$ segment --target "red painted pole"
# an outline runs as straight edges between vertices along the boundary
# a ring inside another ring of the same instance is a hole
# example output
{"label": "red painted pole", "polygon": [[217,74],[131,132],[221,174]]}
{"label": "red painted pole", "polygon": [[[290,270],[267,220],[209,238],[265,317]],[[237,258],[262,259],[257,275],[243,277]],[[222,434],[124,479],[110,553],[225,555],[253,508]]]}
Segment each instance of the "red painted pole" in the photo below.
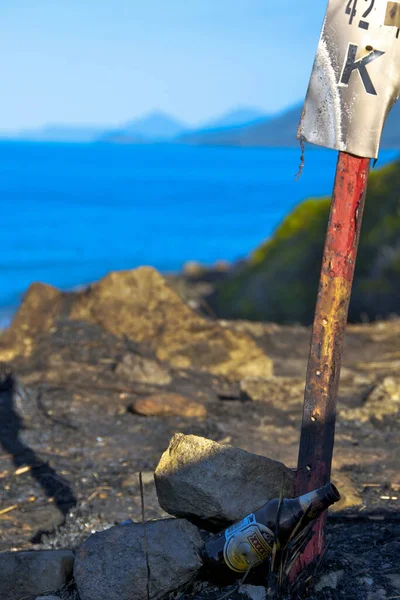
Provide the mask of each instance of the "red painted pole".
{"label": "red painted pole", "polygon": [[[337,394],[340,374],[343,339],[346,326],[367,185],[370,159],[356,157],[340,151],[338,161],[330,214],[326,238],[307,371],[296,484],[296,495],[300,495],[324,485],[330,480],[335,428]],[[325,542],[324,530],[326,519],[326,512],[314,525],[314,535],[296,565],[291,578],[323,553]]]}

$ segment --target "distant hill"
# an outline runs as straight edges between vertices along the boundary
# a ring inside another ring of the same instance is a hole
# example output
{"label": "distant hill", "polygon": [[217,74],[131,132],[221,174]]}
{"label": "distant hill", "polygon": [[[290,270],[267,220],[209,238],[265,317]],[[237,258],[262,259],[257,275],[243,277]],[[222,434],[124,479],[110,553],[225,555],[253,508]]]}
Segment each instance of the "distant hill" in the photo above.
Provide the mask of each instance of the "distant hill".
{"label": "distant hill", "polygon": [[181,122],[161,112],[153,112],[141,118],[125,124],[116,130],[106,132],[101,136],[100,141],[119,143],[148,143],[164,141],[165,142],[174,141],[201,135],[207,133],[248,125],[259,121],[266,118],[266,114],[259,109],[248,107],[242,107],[230,111],[222,116],[208,122],[198,129],[190,129]]}
{"label": "distant hill", "polygon": [[[177,140],[181,143],[195,145],[228,146],[259,147],[298,147],[296,136],[304,103],[300,103],[273,117],[265,119],[239,127],[198,131],[185,134]],[[385,125],[382,141],[382,148],[400,148],[400,100],[392,110]]]}
{"label": "distant hill", "polygon": [[259,120],[268,118],[268,115],[261,109],[250,107],[238,107],[204,124],[200,129],[201,131],[213,129],[219,129],[223,128],[241,126],[249,124]]}
{"label": "distant hill", "polygon": [[134,120],[123,125],[118,129],[105,132],[100,136],[100,141],[104,141],[122,143],[135,143],[140,142],[145,143],[157,141],[169,141],[186,131],[187,127],[183,123],[172,117],[162,112],[153,112]]}
{"label": "distant hill", "polygon": [[[216,119],[211,121],[200,129],[191,130],[182,122],[162,112],[153,112],[113,129],[102,126],[68,125],[49,125],[33,130],[23,131],[15,134],[5,133],[1,138],[35,141],[58,142],[73,142],[77,143],[98,141],[114,143],[134,144],[160,142],[170,142],[193,145],[257,147],[298,147],[296,135],[304,103],[300,103],[276,115],[268,116],[259,109],[245,107],[235,109]],[[382,148],[400,149],[400,100],[391,111],[384,129],[382,140]]]}
{"label": "distant hill", "polygon": [[302,104],[298,104],[290,109],[274,117],[269,117],[250,123],[230,128],[207,130],[185,134],[178,139],[180,143],[196,145],[237,146],[294,146],[298,144],[296,140],[296,134],[302,110]]}
{"label": "distant hill", "polygon": [[79,143],[95,141],[104,130],[105,126],[69,125],[65,125],[51,124],[37,129],[22,131],[12,136],[15,139],[31,141],[56,142],[74,142]]}

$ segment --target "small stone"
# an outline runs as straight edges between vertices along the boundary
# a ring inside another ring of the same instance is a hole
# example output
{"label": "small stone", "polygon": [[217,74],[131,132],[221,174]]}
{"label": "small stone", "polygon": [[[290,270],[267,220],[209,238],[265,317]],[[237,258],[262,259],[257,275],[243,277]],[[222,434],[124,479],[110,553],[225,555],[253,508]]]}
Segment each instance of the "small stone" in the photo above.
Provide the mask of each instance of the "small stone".
{"label": "small stone", "polygon": [[118,523],[118,526],[123,526],[132,524],[135,522],[131,519],[127,519],[123,521]]}
{"label": "small stone", "polygon": [[240,381],[240,395],[242,400],[250,400],[256,402],[267,402],[271,404],[279,404],[280,407],[285,408],[289,402],[293,406],[293,401],[297,401],[300,405],[303,401],[304,395],[304,381],[292,378],[288,378],[271,376],[269,377],[246,377]]}
{"label": "small stone", "polygon": [[[123,488],[126,488],[139,486],[139,472],[129,475],[123,480],[121,484]],[[143,471],[142,474],[142,481],[145,486],[149,484],[154,483],[154,471]]]}
{"label": "small stone", "polygon": [[382,588],[378,588],[374,591],[369,591],[366,600],[386,600],[387,596],[386,591]]}
{"label": "small stone", "polygon": [[355,420],[364,423],[370,420],[381,421],[386,417],[397,414],[400,410],[400,378],[392,377],[386,377],[371,389],[365,397],[362,406],[354,408],[345,408],[340,411],[342,417],[346,420]]}
{"label": "small stone", "polygon": [[160,393],[151,395],[137,399],[130,405],[130,411],[136,414],[147,416],[179,416],[191,418],[203,418],[207,416],[207,411],[204,405],[189,399],[179,394],[171,393]]}
{"label": "small stone", "polygon": [[[142,481],[144,485],[154,483],[154,472],[152,471],[143,471],[142,474]],[[139,471],[137,474],[137,475],[139,481]]]}
{"label": "small stone", "polygon": [[231,263],[228,261],[224,260],[220,259],[222,260],[218,260],[212,265],[212,269],[215,271],[223,273],[228,272],[231,267]]}
{"label": "small stone", "polygon": [[138,354],[130,353],[125,355],[115,368],[115,372],[117,376],[124,378],[132,382],[161,386],[168,385],[172,379],[168,369],[162,366],[159,362],[142,356]]}
{"label": "small stone", "polygon": [[39,551],[5,552],[0,554],[0,600],[19,600],[24,597],[31,597],[52,590],[57,590],[71,579],[74,557],[72,551],[66,550],[41,550]]}
{"label": "small stone", "polygon": [[265,600],[266,596],[266,591],[265,587],[253,585],[244,584],[239,586],[239,593],[247,596],[251,600]]}
{"label": "small stone", "polygon": [[400,403],[400,382],[398,378],[394,377],[385,377],[380,384],[377,385],[375,389],[371,392],[367,398],[367,401],[372,402],[379,401],[383,396],[387,396],[394,402]]}
{"label": "small stone", "polygon": [[206,270],[205,266],[201,263],[197,261],[188,261],[183,264],[183,266],[182,270],[184,275],[190,277],[195,277],[203,275]]}
{"label": "small stone", "polygon": [[338,472],[334,471],[331,480],[340,492],[341,500],[328,509],[333,512],[339,512],[348,508],[355,507],[359,507],[363,504],[362,498],[356,487],[349,476],[345,473],[340,471]]}
{"label": "small stone", "polygon": [[385,575],[385,576],[389,581],[391,585],[396,591],[400,592],[400,575],[399,573],[397,573],[392,574]]}
{"label": "small stone", "polygon": [[[105,531],[91,535],[77,551],[74,569],[74,577],[81,600],[142,600],[147,597],[147,584],[148,578],[143,523],[136,523],[113,527]],[[202,565],[199,553],[204,544],[198,529],[185,520],[173,519],[146,522],[146,532],[150,573],[150,600],[157,600],[193,581]]]}
{"label": "small stone", "polygon": [[284,497],[294,497],[294,473],[283,464],[265,457],[253,454],[229,445],[223,445],[208,439],[192,435],[177,434],[171,439],[168,449],[163,453],[155,472],[155,480],[159,504],[167,513],[179,517],[183,517],[211,531],[217,531],[243,518],[273,498],[279,497],[282,490]]}
{"label": "small stone", "polygon": [[338,570],[340,571],[331,572],[324,575],[319,579],[315,586],[315,591],[319,592],[326,588],[336,589],[344,575],[344,570]]}

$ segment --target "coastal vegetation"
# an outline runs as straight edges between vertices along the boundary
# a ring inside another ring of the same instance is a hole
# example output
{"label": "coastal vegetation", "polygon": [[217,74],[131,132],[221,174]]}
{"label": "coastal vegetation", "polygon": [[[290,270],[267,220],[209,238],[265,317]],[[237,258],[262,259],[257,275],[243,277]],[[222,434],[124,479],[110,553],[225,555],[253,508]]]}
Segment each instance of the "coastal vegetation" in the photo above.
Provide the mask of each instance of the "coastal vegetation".
{"label": "coastal vegetation", "polygon": [[[315,304],[323,247],[330,206],[330,198],[307,199],[295,208],[293,212],[286,217],[273,236],[256,249],[245,263],[232,270],[232,274],[218,285],[213,300],[214,307],[219,315],[224,317],[289,323],[298,322],[308,324],[312,322]],[[371,172],[361,235],[354,285],[349,314],[349,319],[354,322],[389,317],[400,312],[400,160],[379,170]]]}

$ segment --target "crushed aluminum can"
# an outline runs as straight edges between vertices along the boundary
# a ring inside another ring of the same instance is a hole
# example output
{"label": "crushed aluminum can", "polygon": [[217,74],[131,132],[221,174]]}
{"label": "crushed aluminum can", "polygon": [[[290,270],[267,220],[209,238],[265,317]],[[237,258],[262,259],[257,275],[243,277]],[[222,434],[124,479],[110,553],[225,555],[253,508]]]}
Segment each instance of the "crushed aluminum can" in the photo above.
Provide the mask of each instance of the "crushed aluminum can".
{"label": "crushed aluminum can", "polygon": [[329,0],[309,86],[297,137],[314,144],[368,158],[378,158],[381,135],[386,118],[400,94],[400,2],[389,2],[385,0]]}

